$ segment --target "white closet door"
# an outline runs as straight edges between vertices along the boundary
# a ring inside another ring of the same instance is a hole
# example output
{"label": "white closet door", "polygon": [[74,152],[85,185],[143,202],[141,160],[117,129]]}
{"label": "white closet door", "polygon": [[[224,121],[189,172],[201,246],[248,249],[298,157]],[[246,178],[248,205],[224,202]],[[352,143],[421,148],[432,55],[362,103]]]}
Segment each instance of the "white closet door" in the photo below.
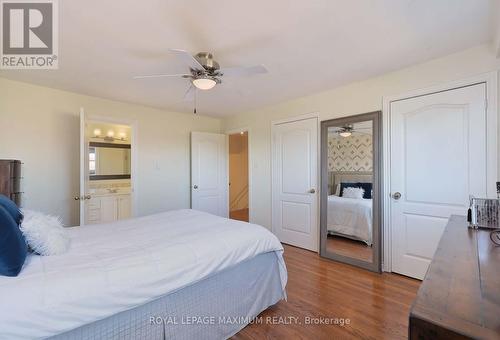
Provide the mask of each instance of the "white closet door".
{"label": "white closet door", "polygon": [[192,208],[198,210],[224,217],[228,217],[228,200],[227,149],[226,136],[222,134],[196,132],[192,132],[191,137],[191,190]]}
{"label": "white closet door", "polygon": [[487,190],[486,93],[485,83],[394,102],[391,105],[391,180],[392,271],[416,278],[422,279],[432,258],[449,217],[453,214],[466,215],[469,201],[469,194],[485,198]]}
{"label": "white closet door", "polygon": [[272,176],[273,198],[272,215],[273,231],[282,242],[314,251],[318,251],[318,174],[318,157],[318,124],[317,117],[280,124],[273,125],[272,168]]}

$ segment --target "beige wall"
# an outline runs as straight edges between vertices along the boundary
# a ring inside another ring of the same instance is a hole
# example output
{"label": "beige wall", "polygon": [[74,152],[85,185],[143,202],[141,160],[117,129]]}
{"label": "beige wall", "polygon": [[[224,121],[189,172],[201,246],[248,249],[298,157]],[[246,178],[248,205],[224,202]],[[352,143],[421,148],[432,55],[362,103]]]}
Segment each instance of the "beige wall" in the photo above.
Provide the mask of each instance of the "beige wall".
{"label": "beige wall", "polygon": [[[139,164],[137,194],[139,216],[170,209],[189,207],[190,199],[189,186],[190,182],[189,137],[190,131],[222,132],[221,120],[181,113],[174,113],[142,106],[123,103],[11,81],[0,77],[0,158],[15,158],[24,161],[24,203],[26,207],[62,216],[66,224],[78,224],[78,205],[72,198],[78,191],[79,163],[79,108],[83,106],[88,114],[137,120],[138,154]],[[496,58],[491,46],[481,46],[422,64],[313,95],[300,98],[224,119],[223,130],[249,127],[251,135],[252,183],[252,218],[255,223],[271,228],[271,188],[270,141],[271,121],[311,112],[318,112],[321,120],[378,110],[382,110],[382,97],[464,78],[486,72],[500,69],[500,60]]]}
{"label": "beige wall", "polygon": [[178,208],[188,208],[190,204],[190,131],[221,132],[221,120],[189,114],[168,112],[147,107],[117,102],[8,80],[0,78],[0,158],[13,158],[23,160],[23,175],[24,207],[62,216],[65,225],[74,225],[78,223],[79,210],[77,202],[72,199],[79,190],[79,108],[84,107],[87,114],[129,119],[137,121],[138,162],[139,161],[137,193],[138,197],[138,214],[143,215]]}
{"label": "beige wall", "polygon": [[[233,134],[229,136],[229,179],[231,184],[230,189],[230,211],[248,208],[249,201],[248,200],[248,136],[246,133],[243,135],[239,134]],[[246,194],[239,196],[242,192]],[[238,199],[237,202],[234,200]]]}
{"label": "beige wall", "polygon": [[261,109],[243,113],[225,120],[224,125],[225,130],[249,127],[251,135],[250,144],[252,164],[252,213],[252,222],[271,228],[271,135],[271,121],[313,112],[318,112],[322,120],[374,111],[382,109],[382,96],[396,95],[411,90],[423,88],[442,83],[461,79],[487,72],[500,69],[500,59],[496,59],[491,46],[481,46],[422,64],[373,78],[339,87],[331,90],[289,101]]}

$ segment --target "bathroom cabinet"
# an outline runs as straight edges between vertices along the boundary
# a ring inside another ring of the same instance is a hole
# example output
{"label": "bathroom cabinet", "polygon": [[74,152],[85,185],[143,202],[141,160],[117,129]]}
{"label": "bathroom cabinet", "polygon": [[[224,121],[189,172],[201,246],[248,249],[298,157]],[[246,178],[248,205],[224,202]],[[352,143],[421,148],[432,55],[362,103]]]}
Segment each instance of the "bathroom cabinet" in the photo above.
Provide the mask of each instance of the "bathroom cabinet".
{"label": "bathroom cabinet", "polygon": [[109,195],[100,195],[92,196],[87,205],[87,224],[95,224],[111,222],[118,220],[130,218],[131,216],[131,194],[111,194]]}

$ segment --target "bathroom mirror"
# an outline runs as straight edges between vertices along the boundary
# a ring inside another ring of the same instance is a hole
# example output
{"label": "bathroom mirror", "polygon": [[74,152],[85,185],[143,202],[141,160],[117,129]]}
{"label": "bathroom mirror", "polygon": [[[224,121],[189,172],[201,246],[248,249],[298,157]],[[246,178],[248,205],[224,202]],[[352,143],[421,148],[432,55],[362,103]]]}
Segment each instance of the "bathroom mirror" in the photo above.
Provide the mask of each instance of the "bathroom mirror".
{"label": "bathroom mirror", "polygon": [[380,228],[381,206],[381,127],[380,123],[381,111],[325,121],[321,122],[321,234],[320,255],[324,257],[354,265],[373,271],[380,272],[381,268],[381,235]]}
{"label": "bathroom mirror", "polygon": [[120,144],[108,143],[90,142],[89,144],[88,171],[90,180],[126,179],[130,178],[131,159],[130,154],[131,149],[130,144]]}

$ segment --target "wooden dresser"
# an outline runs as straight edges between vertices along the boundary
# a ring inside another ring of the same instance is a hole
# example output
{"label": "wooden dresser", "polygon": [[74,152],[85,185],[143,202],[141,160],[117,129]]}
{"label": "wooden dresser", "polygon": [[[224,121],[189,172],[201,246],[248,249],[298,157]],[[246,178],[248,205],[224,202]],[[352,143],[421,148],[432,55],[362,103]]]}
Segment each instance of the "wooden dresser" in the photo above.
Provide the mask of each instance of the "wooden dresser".
{"label": "wooden dresser", "polygon": [[435,254],[410,311],[409,324],[409,339],[500,339],[500,247],[493,244],[490,239],[488,231],[468,229],[465,216],[451,216]]}
{"label": "wooden dresser", "polygon": [[8,197],[13,201],[19,206],[21,205],[21,165],[21,161],[17,160],[0,160],[0,193]]}

